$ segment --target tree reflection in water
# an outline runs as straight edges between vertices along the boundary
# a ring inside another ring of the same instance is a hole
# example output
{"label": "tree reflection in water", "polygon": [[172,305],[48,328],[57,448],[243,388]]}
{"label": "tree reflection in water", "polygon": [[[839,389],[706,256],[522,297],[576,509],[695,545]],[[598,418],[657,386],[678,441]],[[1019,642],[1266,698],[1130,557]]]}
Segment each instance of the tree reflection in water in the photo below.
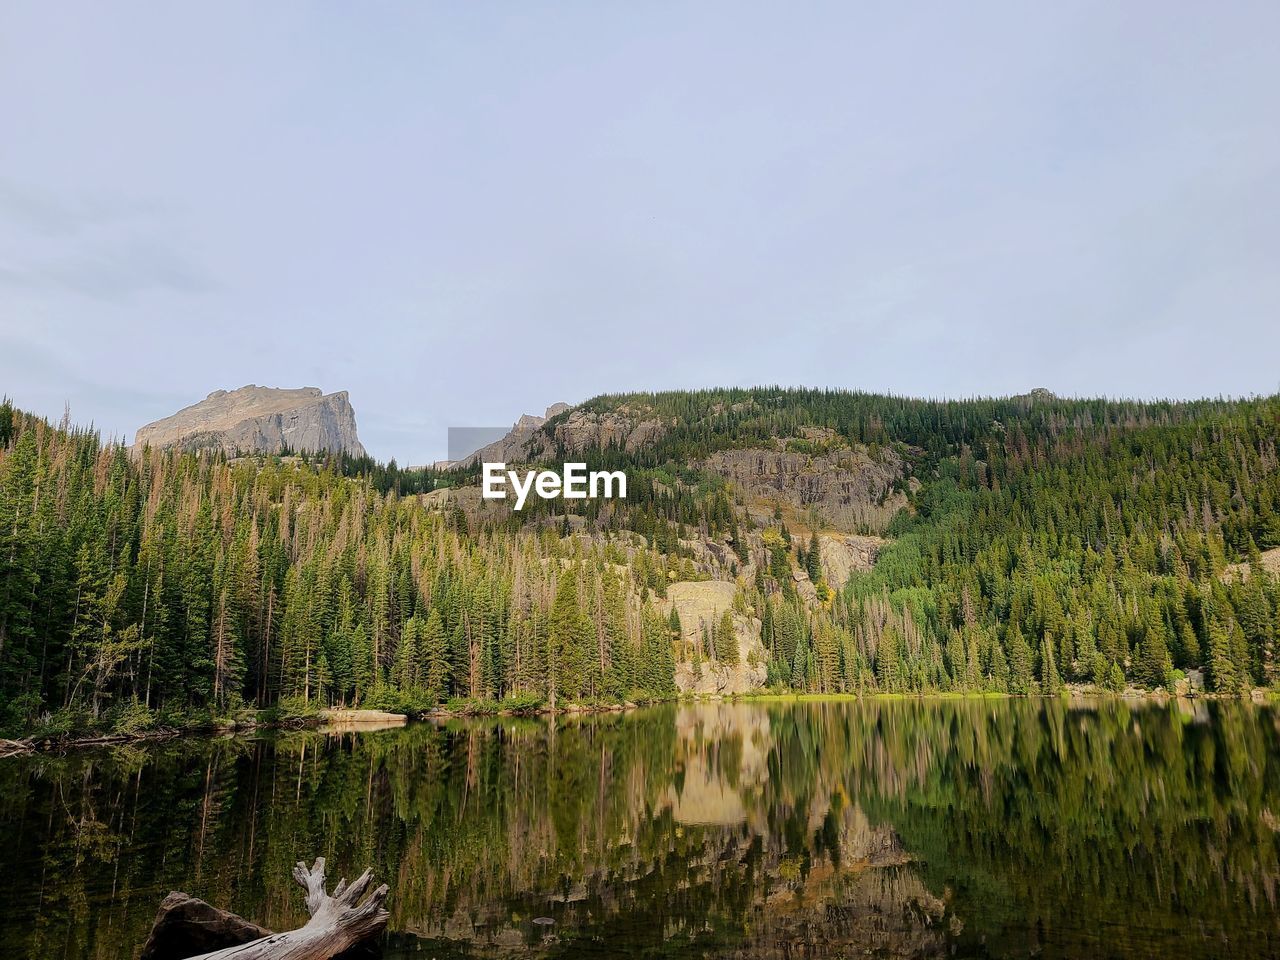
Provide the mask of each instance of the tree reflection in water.
{"label": "tree reflection in water", "polygon": [[288,873],[299,856],[325,855],[339,873],[372,866],[393,888],[387,956],[657,956],[791,957],[857,955],[908,956],[1263,956],[1280,954],[1276,899],[1280,737],[1276,711],[1243,704],[1065,704],[1059,701],[928,700],[681,705],[599,717],[420,724],[389,731],[187,741],[0,761],[0,826],[8,840],[0,883],[0,942],[19,946],[18,955],[79,958],[126,957],[142,942],[163,893],[180,888],[278,929],[300,922],[301,905]]}

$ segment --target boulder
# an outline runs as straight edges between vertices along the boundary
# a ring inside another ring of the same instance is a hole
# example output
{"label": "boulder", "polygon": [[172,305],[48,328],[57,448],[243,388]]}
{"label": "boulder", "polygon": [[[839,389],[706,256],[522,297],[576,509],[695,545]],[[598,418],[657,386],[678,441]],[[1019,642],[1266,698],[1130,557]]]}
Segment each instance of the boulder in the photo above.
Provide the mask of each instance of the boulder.
{"label": "boulder", "polygon": [[168,894],[162,902],[149,938],[143,948],[139,960],[179,960],[247,943],[268,936],[271,932],[230,912],[219,909],[199,899],[182,892],[175,891]]}

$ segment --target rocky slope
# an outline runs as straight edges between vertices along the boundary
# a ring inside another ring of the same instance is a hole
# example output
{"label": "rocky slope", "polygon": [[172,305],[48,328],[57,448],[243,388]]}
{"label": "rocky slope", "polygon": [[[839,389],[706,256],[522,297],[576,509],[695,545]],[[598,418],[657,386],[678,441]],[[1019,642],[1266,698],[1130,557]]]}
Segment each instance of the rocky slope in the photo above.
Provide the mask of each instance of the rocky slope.
{"label": "rocky slope", "polygon": [[[521,417],[506,436],[458,462],[458,466],[471,466],[484,462],[529,463],[553,459],[561,453],[568,456],[581,454],[584,450],[615,447],[634,452],[660,438],[669,426],[665,421],[625,407],[605,412],[576,408],[564,403],[557,403],[548,408],[544,416],[526,415]],[[542,429],[551,419],[568,412],[549,429]]]}
{"label": "rocky slope", "polygon": [[135,447],[180,447],[186,449],[216,449],[228,452],[277,453],[287,448],[295,451],[342,452],[362,457],[366,452],[357,435],[355,416],[346,391],[326,394],[317,388],[282,389],[249,385],[233,391],[220,390],[170,416],[139,428],[135,436]]}
{"label": "rocky slope", "polygon": [[737,664],[722,664],[706,659],[708,652],[704,650],[696,662],[690,659],[691,651],[704,646],[704,637],[712,632],[725,612],[731,610],[736,590],[735,583],[720,581],[675,582],[669,586],[663,610],[668,614],[673,605],[680,616],[682,633],[675,675],[676,684],[682,693],[736,694],[758,689],[765,684],[767,654],[760,639],[761,621],[736,612],[732,614],[739,653]]}
{"label": "rocky slope", "polygon": [[890,541],[873,536],[821,533],[819,537],[820,556],[822,569],[829,585],[835,588],[843,587],[854,572],[865,572],[872,569],[882,547]]}
{"label": "rocky slope", "polygon": [[519,418],[508,433],[499,440],[487,445],[452,465],[461,466],[471,466],[487,462],[521,463],[530,459],[528,450],[532,437],[547,421],[561,413],[571,409],[569,403],[557,402],[548,407],[542,416],[525,414]]}
{"label": "rocky slope", "polygon": [[[553,432],[555,444],[570,454],[577,454],[587,449],[615,447],[634,452],[660,438],[669,426],[658,418],[643,415],[626,407],[614,411],[601,412],[592,410],[574,409],[560,422],[555,425]],[[545,448],[534,452],[550,452]]]}
{"label": "rocky slope", "polygon": [[[1260,552],[1259,565],[1262,570],[1271,575],[1280,575],[1280,547]],[[1236,577],[1240,577],[1247,580],[1254,569],[1250,563],[1242,562],[1227,566],[1220,578],[1224,582],[1228,582]]]}
{"label": "rocky slope", "polygon": [[881,530],[906,502],[906,498],[895,486],[904,476],[904,463],[899,452],[884,447],[873,455],[863,447],[840,446],[815,452],[793,449],[781,438],[773,449],[749,448],[718,451],[696,465],[727,479],[759,516],[767,516],[775,505],[811,517],[820,525],[842,531]]}

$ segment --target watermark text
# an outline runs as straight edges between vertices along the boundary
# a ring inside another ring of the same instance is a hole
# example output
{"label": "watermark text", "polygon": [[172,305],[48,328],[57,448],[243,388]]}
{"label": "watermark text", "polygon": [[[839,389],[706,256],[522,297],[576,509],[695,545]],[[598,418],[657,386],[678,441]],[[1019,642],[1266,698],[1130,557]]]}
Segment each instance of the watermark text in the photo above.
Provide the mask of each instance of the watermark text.
{"label": "watermark text", "polygon": [[484,462],[482,466],[482,498],[487,499],[508,499],[508,485],[514,493],[514,510],[521,510],[531,492],[544,499],[626,498],[627,477],[623,471],[587,471],[585,463],[563,463],[563,471],[545,470],[527,470],[522,476],[519,471],[506,469],[506,464],[501,462]]}

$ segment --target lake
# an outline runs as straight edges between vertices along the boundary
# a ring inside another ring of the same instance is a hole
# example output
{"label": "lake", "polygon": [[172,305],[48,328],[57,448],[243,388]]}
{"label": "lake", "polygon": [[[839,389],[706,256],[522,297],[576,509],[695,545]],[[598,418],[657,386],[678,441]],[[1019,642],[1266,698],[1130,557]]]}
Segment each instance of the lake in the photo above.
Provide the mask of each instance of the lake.
{"label": "lake", "polygon": [[363,733],[290,732],[251,738],[190,739],[0,760],[0,957],[125,958],[143,943],[160,900],[170,889],[184,890],[276,930],[299,925],[306,915],[290,869],[297,859],[327,856],[331,883],[369,867],[392,888],[385,957],[960,957],[1280,957],[1280,712],[1244,703],[1148,703],[936,699],[670,705],[615,715],[537,720],[458,721]]}

